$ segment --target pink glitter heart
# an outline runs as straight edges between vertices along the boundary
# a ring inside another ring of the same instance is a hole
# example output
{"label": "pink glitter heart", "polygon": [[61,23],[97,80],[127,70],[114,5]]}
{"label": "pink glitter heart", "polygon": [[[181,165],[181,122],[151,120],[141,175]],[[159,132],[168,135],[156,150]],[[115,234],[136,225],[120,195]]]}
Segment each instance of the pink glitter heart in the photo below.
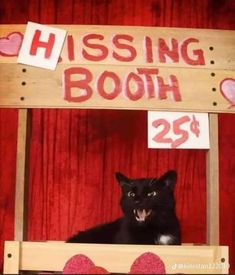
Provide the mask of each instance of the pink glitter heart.
{"label": "pink glitter heart", "polygon": [[70,258],[66,263],[63,269],[63,274],[90,274],[89,272],[91,268],[95,266],[91,259],[86,256],[81,254],[77,254]]}
{"label": "pink glitter heart", "polygon": [[164,262],[162,261],[160,257],[155,254],[150,252],[146,252],[138,257],[133,263],[130,270],[129,274],[166,274]]}
{"label": "pink glitter heart", "polygon": [[98,266],[94,266],[89,269],[89,274],[110,274],[105,268]]}
{"label": "pink glitter heart", "polygon": [[235,104],[235,79],[229,78],[225,78],[220,84],[220,90],[222,94],[231,104],[230,108],[231,106],[232,108]]}
{"label": "pink glitter heart", "polygon": [[5,56],[18,56],[19,51],[23,40],[23,34],[22,34],[19,32],[13,32],[9,34],[5,37],[0,38],[0,55]]}

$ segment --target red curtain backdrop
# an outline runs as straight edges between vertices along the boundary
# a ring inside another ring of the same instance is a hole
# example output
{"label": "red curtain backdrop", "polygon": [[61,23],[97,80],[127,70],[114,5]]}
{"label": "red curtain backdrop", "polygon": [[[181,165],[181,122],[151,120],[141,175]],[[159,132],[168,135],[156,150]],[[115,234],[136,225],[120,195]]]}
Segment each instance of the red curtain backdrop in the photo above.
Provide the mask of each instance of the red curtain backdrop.
{"label": "red curtain backdrop", "polygon": [[235,115],[221,114],[219,117],[219,161],[220,183],[220,245],[229,245],[230,261],[230,273],[235,275],[235,168],[235,131],[233,125],[235,125]]}
{"label": "red curtain backdrop", "polygon": [[179,176],[179,180],[176,190],[177,202],[177,210],[181,221],[183,233],[183,242],[205,243],[205,150],[163,150],[147,149],[147,113],[143,111],[83,110],[34,110],[32,114],[31,161],[30,180],[29,221],[28,236],[29,240],[65,239],[78,230],[83,230],[96,224],[113,220],[121,215],[119,204],[120,190],[114,176],[114,171],[119,171],[131,177],[150,177],[159,176],[169,169],[177,169]]}
{"label": "red curtain backdrop", "polygon": [[[28,240],[64,240],[71,234],[99,223],[112,220],[122,215],[118,205],[120,191],[114,177],[114,171],[120,171],[131,177],[159,176],[168,169],[176,169],[180,178],[176,187],[177,211],[181,222],[184,242],[204,243],[206,228],[206,192],[205,185],[206,179],[205,162],[206,152],[202,150],[147,150],[146,125],[146,111],[85,110],[45,110],[36,109],[32,111],[32,120],[30,144],[30,177],[28,217]],[[0,24],[26,23],[30,21],[47,24],[94,24],[206,28],[235,29],[235,2],[231,0],[201,0],[151,0],[147,1],[137,0],[130,1],[122,0],[21,0],[1,0],[0,5]],[[235,206],[234,202],[235,184],[234,178],[235,146],[235,130],[232,126],[235,122],[235,115],[219,114],[220,159],[220,243],[230,247],[230,273],[235,273],[235,246],[234,242],[235,224]],[[0,262],[2,266],[3,242],[7,239],[13,239],[14,215],[15,162],[16,153],[17,110],[0,109],[0,232],[1,243],[0,252]]]}
{"label": "red curtain backdrop", "polygon": [[17,126],[18,111],[14,109],[0,109],[0,265],[0,272],[2,267],[3,259],[3,249],[5,240],[10,240],[14,238],[14,202],[15,190],[16,168],[16,160]]}

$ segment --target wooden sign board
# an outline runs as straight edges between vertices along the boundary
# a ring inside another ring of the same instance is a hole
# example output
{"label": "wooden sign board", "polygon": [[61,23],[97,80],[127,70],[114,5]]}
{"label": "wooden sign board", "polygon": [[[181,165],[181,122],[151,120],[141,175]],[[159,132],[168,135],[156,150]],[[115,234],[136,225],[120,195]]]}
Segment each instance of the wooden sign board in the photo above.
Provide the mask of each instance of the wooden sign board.
{"label": "wooden sign board", "polygon": [[113,26],[56,25],[56,27],[66,30],[67,34],[58,64],[55,71],[25,65],[17,64],[17,58],[24,34],[27,25],[0,25],[0,107],[29,108],[92,108],[115,109],[131,109],[206,112],[235,112],[235,31],[199,29]]}

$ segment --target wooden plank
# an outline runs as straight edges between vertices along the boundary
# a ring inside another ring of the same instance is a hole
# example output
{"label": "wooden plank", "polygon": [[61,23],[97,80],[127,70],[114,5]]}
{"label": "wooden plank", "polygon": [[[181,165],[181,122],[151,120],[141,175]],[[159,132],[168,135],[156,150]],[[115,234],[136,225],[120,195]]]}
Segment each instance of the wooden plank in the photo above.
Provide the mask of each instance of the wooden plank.
{"label": "wooden plank", "polygon": [[73,256],[79,254],[85,255],[91,259],[95,265],[105,267],[109,272],[122,273],[128,273],[133,262],[141,255],[147,252],[151,252],[159,256],[165,264],[166,273],[200,274],[204,274],[208,273],[213,274],[226,274],[228,271],[228,247],[224,246],[168,246],[146,245],[112,245],[90,244],[77,244],[53,242],[21,242],[20,247],[20,270],[42,271],[62,271],[63,268],[67,260]]}
{"label": "wooden plank", "polygon": [[[125,26],[80,25],[49,25],[64,29],[68,31],[67,36],[62,52],[62,63],[67,64],[78,64],[83,65],[87,64],[120,65],[120,64],[127,65],[149,66],[186,67],[192,67],[234,70],[235,64],[235,50],[234,46],[235,42],[235,31],[231,30],[197,29],[199,28],[177,28],[155,27]],[[26,25],[6,25],[2,24],[0,27],[0,37],[8,37],[11,33],[18,32],[24,35]],[[205,64],[201,65],[190,64],[184,60],[184,50],[188,51],[189,58],[196,60],[200,50],[204,53]],[[83,56],[83,50],[86,50],[88,54],[99,56],[103,53],[100,45],[108,51],[108,55],[104,54],[104,59],[97,61],[93,61]],[[176,58],[174,61],[161,61],[160,56],[167,46]],[[114,52],[124,57],[130,55],[131,48],[136,52],[135,58],[129,61],[114,59]],[[16,57],[8,57],[0,55],[0,63],[16,63]],[[90,38],[85,42],[90,34],[100,35],[100,37]],[[117,38],[119,34],[128,35],[129,38]],[[118,43],[114,41],[114,38],[118,39]],[[69,48],[74,50],[67,51]],[[187,39],[193,39],[191,42]],[[95,45],[92,50],[92,44]],[[23,39],[19,37],[18,40]],[[165,42],[166,47],[163,46]]]}
{"label": "wooden plank", "polygon": [[4,260],[3,273],[6,274],[19,274],[20,255],[20,243],[15,241],[5,241],[4,248]]}
{"label": "wooden plank", "polygon": [[211,245],[219,245],[219,233],[220,232],[219,225],[219,160],[218,137],[218,114],[209,114],[210,132],[210,149],[207,154],[207,243]]}
{"label": "wooden plank", "polygon": [[[233,94],[235,82],[234,76],[235,64],[235,31],[175,28],[109,26],[53,25],[68,30],[66,41],[61,54],[61,60],[55,72],[16,64],[16,60],[26,25],[2,25],[0,29],[0,36],[6,44],[0,51],[0,107],[33,108],[96,108],[119,109],[135,109],[181,111],[224,112],[234,112],[234,98]],[[180,94],[176,100],[175,96],[176,90]],[[6,46],[14,40],[13,46]]]}
{"label": "wooden plank", "polygon": [[[226,70],[217,70],[215,75],[211,77],[211,72],[206,69],[166,68],[159,69],[158,73],[150,76],[152,80],[147,80],[146,76],[138,72],[139,68],[131,66],[114,66],[89,65],[82,67],[70,67],[67,65],[58,65],[57,71],[51,71],[34,67],[12,64],[6,64],[0,68],[0,107],[32,108],[92,108],[115,109],[132,109],[176,111],[215,112],[228,112],[235,113],[235,108],[231,108],[231,103],[226,99],[220,91],[220,85],[222,80],[227,79],[231,77],[231,72]],[[86,83],[78,81],[87,78],[88,73],[92,75],[92,80]],[[103,83],[102,78],[108,72],[114,76],[107,77]],[[129,76],[131,81],[127,82]],[[81,87],[81,83],[86,86]]]}
{"label": "wooden plank", "polygon": [[26,221],[27,217],[26,216],[26,203],[27,197],[26,193],[27,187],[27,180],[28,182],[27,175],[27,136],[28,128],[27,130],[28,118],[28,109],[20,109],[18,116],[18,134],[17,143],[16,176],[16,180],[15,203],[15,212],[14,235],[14,240],[21,241],[25,239]]}

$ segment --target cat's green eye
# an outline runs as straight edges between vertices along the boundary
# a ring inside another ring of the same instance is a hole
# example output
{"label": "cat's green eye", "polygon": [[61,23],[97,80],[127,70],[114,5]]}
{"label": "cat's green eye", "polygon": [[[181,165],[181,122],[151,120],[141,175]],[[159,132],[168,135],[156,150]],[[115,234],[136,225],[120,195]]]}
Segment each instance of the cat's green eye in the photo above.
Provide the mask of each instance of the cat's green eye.
{"label": "cat's green eye", "polygon": [[153,197],[157,195],[157,192],[155,191],[151,191],[153,192],[150,192],[146,195],[149,197]]}
{"label": "cat's green eye", "polygon": [[135,193],[131,191],[130,191],[127,193],[128,197],[135,197]]}

